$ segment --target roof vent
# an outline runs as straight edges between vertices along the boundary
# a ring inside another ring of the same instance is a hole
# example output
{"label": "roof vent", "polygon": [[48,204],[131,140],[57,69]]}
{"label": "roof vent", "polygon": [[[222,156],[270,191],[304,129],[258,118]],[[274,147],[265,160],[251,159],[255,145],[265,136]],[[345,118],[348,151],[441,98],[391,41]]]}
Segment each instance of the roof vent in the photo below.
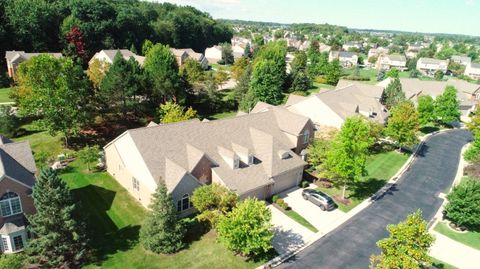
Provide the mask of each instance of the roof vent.
{"label": "roof vent", "polygon": [[280,150],[279,152],[278,150],[278,154],[281,159],[287,159],[291,157],[290,153],[288,151],[284,150]]}

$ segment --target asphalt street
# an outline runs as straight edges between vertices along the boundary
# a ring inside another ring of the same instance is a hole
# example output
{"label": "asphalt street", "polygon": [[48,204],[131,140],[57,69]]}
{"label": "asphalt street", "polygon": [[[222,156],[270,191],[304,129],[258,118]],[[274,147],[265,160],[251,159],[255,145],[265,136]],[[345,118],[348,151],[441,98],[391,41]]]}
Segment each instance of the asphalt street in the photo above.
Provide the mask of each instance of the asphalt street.
{"label": "asphalt street", "polygon": [[417,158],[409,169],[399,179],[394,187],[381,198],[324,237],[319,240],[278,267],[279,268],[325,268],[332,269],[369,268],[369,256],[380,252],[376,245],[377,241],[388,236],[386,229],[387,224],[395,224],[405,219],[407,215],[421,208],[424,217],[427,221],[431,220],[443,202],[437,195],[448,190],[453,182],[457,171],[461,148],[471,139],[471,134],[464,130],[455,130],[435,135],[428,139],[420,151]]}

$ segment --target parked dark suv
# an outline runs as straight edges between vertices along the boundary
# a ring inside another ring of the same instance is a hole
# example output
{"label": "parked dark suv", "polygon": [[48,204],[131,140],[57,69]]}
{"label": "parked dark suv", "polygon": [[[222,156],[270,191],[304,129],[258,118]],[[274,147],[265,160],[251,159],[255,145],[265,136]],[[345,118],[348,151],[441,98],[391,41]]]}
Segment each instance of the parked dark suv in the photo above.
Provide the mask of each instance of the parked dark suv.
{"label": "parked dark suv", "polygon": [[305,189],[302,191],[302,195],[304,199],[309,201],[318,206],[319,206],[322,211],[329,210],[327,211],[333,210],[336,206],[336,205],[332,198],[320,191],[312,189]]}

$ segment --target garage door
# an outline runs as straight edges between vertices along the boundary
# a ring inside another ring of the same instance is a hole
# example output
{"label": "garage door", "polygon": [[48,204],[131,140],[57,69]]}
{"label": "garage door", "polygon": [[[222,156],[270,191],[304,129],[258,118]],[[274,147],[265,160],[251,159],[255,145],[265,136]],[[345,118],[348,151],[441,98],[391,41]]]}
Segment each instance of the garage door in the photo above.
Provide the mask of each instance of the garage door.
{"label": "garage door", "polygon": [[250,197],[251,198],[255,197],[260,200],[265,200],[269,196],[268,189],[270,188],[269,186],[265,186],[258,189],[256,189],[242,195],[240,198],[243,199]]}
{"label": "garage door", "polygon": [[281,192],[296,186],[298,185],[300,180],[303,173],[303,172],[304,171],[300,170],[299,171],[295,171],[288,173],[284,174],[274,178],[274,192],[277,193]]}

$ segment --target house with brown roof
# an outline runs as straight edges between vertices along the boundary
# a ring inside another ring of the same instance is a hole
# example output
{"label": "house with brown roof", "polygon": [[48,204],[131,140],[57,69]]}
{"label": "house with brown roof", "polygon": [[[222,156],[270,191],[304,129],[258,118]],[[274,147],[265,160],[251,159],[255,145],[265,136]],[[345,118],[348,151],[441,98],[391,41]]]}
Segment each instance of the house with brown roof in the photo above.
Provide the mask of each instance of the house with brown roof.
{"label": "house with brown roof", "polygon": [[389,70],[393,68],[395,68],[401,71],[403,71],[407,69],[406,65],[407,61],[405,55],[393,54],[391,55],[382,55],[377,59],[376,68],[378,70]]}
{"label": "house with brown roof", "polygon": [[95,54],[89,61],[89,66],[95,59],[104,62],[105,62],[111,65],[112,64],[117,53],[121,54],[125,60],[129,60],[132,57],[138,62],[140,66],[143,66],[145,59],[145,57],[134,53],[127,49],[112,49],[110,50],[102,50],[96,53]]}
{"label": "house with brown roof", "polygon": [[343,51],[330,51],[329,56],[329,62],[331,62],[336,59],[338,59],[340,63],[343,67],[349,67],[356,66],[358,62],[358,56],[357,54],[353,52]]}
{"label": "house with brown roof", "polygon": [[444,73],[444,75],[447,71],[449,62],[448,60],[442,60],[431,58],[419,58],[417,62],[416,69],[422,73],[423,74],[428,76],[432,76],[436,73],[434,72],[440,71]]}
{"label": "house with brown roof", "polygon": [[48,52],[42,53],[27,53],[23,51],[6,51],[5,57],[7,65],[7,70],[9,77],[15,79],[15,73],[20,63],[21,63],[28,60],[33,57],[42,54],[47,54],[52,56],[56,58],[61,58],[63,54],[59,53],[52,53]]}
{"label": "house with brown roof", "polygon": [[305,163],[300,155],[312,140],[314,132],[313,123],[307,118],[290,112],[283,108],[275,108],[264,112],[244,115],[226,119],[211,121],[192,120],[183,122],[160,125],[152,124],[148,127],[128,130],[104,147],[107,167],[107,171],[145,207],[149,205],[151,196],[160,182],[164,182],[172,196],[179,215],[183,216],[194,212],[190,199],[194,190],[202,185],[216,183],[223,185],[238,194],[240,198],[253,197],[264,199],[297,185],[301,180]]}
{"label": "house with brown roof", "polygon": [[30,146],[28,142],[14,142],[0,135],[0,232],[1,239],[0,246],[1,253],[13,253],[22,251],[28,239],[26,215],[35,214],[35,209],[31,195],[35,180],[36,167]]}
{"label": "house with brown roof", "polygon": [[464,75],[476,80],[480,80],[480,63],[470,63],[466,66],[465,70]]}
{"label": "house with brown roof", "polygon": [[199,62],[203,69],[208,69],[208,61],[206,57],[201,53],[198,53],[189,48],[185,49],[182,49],[170,48],[170,50],[175,57],[177,62],[177,64],[179,67],[183,65],[187,59],[191,58]]}

